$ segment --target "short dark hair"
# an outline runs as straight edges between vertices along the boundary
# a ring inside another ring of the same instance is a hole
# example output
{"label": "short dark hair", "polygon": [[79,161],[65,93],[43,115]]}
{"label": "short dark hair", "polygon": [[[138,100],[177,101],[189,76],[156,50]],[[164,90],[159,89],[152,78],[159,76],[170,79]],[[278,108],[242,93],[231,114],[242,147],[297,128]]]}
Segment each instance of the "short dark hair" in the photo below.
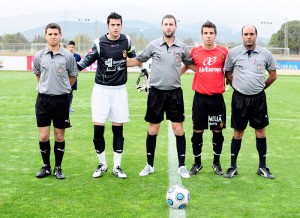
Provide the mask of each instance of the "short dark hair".
{"label": "short dark hair", "polygon": [[121,25],[122,23],[122,16],[115,12],[111,12],[111,13],[107,18],[107,25],[109,25],[111,19],[120,19],[121,21]]}
{"label": "short dark hair", "polygon": [[53,29],[58,29],[60,34],[61,34],[61,27],[56,23],[49,23],[45,28],[45,35],[47,33],[47,29],[50,29],[48,28]]}
{"label": "short dark hair", "polygon": [[68,42],[68,45],[74,45],[75,46],[76,45],[74,41],[73,42],[72,40]]}
{"label": "short dark hair", "polygon": [[216,35],[217,33],[217,29],[215,24],[208,20],[202,25],[201,30],[201,34],[203,34],[203,28],[213,28]]}
{"label": "short dark hair", "polygon": [[175,17],[176,16],[170,15],[172,14],[169,14],[165,15],[162,19],[162,23],[160,24],[163,24],[163,20],[166,19],[174,19],[175,22],[175,26],[177,26],[177,21]]}
{"label": "short dark hair", "polygon": [[247,26],[252,26],[255,30],[256,36],[257,34],[257,28],[253,25],[246,25],[242,27],[241,33],[243,34],[243,29]]}

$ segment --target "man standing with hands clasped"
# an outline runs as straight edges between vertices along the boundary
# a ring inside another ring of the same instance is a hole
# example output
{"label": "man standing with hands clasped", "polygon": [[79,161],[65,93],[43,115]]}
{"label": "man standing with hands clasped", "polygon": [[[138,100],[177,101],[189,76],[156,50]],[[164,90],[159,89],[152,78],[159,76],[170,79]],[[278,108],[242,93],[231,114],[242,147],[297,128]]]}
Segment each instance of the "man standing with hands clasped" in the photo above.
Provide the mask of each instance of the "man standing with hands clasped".
{"label": "man standing with hands clasped", "polygon": [[53,120],[55,144],[54,142],[55,165],[54,174],[57,179],[65,179],[61,166],[65,149],[65,142],[64,138],[65,134],[65,128],[71,127],[69,116],[69,94],[71,91],[71,86],[75,83],[78,72],[76,62],[72,54],[60,45],[59,43],[62,36],[61,31],[61,27],[55,23],[49,23],[45,29],[45,38],[47,41],[47,46],[35,55],[33,65],[33,72],[36,76],[38,81],[37,89],[38,93],[35,106],[36,112],[37,125],[39,129],[39,140],[40,150],[44,165],[36,175],[37,178],[43,178],[51,174],[50,155],[50,143],[49,139],[50,135],[50,128],[51,122]]}
{"label": "man standing with hands clasped", "polygon": [[[224,70],[228,81],[234,89],[231,106],[232,110],[231,119],[231,126],[234,130],[234,133],[231,144],[231,165],[223,176],[226,178],[231,178],[238,174],[236,161],[240,150],[243,135],[249,121],[250,126],[255,129],[256,141],[256,146],[259,156],[259,164],[257,174],[266,178],[275,179],[266,165],[267,144],[265,127],[268,126],[269,122],[267,107],[266,95],[264,90],[270,86],[277,78],[276,67],[277,64],[270,51],[257,45],[256,46],[257,32],[256,26],[251,25],[247,25],[242,28],[242,33],[243,45],[233,48],[229,53],[225,63]],[[266,70],[269,74],[267,79],[265,78]]]}

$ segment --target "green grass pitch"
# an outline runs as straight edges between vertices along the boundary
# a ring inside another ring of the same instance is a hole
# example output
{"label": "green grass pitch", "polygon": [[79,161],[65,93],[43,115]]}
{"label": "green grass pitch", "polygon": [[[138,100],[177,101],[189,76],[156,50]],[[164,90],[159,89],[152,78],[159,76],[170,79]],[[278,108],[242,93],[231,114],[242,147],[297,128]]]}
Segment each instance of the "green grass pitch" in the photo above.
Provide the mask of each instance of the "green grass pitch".
{"label": "green grass pitch", "polygon": [[[66,176],[66,180],[60,181],[53,176],[38,180],[35,176],[42,164],[38,144],[38,130],[36,126],[34,106],[36,95],[36,78],[31,72],[0,71],[0,174],[0,217],[169,217],[170,211],[165,200],[165,195],[169,186],[168,161],[168,129],[167,122],[163,121],[157,140],[157,147],[155,161],[155,174],[142,178],[137,175],[146,163],[145,146],[145,139],[148,125],[144,120],[146,101],[146,94],[135,91],[135,82],[139,74],[130,72],[127,84],[131,119],[124,127],[125,144],[122,162],[122,166],[129,178],[125,180],[117,179],[112,173],[113,158],[111,124],[107,123],[105,132],[106,144],[106,154],[109,167],[108,173],[96,180],[91,176],[98,163],[92,142],[93,126],[91,119],[90,99],[94,80],[94,73],[82,73],[78,79],[78,90],[74,92],[73,108],[75,112],[70,114],[72,127],[66,131],[66,151],[62,167]],[[190,179],[182,180],[182,184],[190,190],[191,200],[185,211],[187,217],[293,217],[300,217],[300,176],[299,172],[300,160],[300,97],[300,76],[279,76],[273,85],[266,90],[269,110],[270,124],[267,128],[268,153],[267,162],[276,179],[270,180],[257,176],[258,156],[255,144],[254,130],[248,127],[244,136],[238,161],[239,175],[232,179],[225,179],[214,174],[211,168],[213,155],[210,130],[204,132],[204,145],[202,154],[204,168],[200,173]],[[186,165],[189,169],[193,163],[193,159],[190,139],[192,134],[191,109],[193,94],[191,87],[193,75],[182,75],[185,104],[186,120],[184,124],[187,141]],[[227,127],[224,131],[225,140],[221,160],[224,171],[230,165],[230,144],[233,132],[230,126],[230,108],[232,88],[224,94],[227,107]],[[53,146],[53,133],[51,133],[51,161],[54,165]]]}

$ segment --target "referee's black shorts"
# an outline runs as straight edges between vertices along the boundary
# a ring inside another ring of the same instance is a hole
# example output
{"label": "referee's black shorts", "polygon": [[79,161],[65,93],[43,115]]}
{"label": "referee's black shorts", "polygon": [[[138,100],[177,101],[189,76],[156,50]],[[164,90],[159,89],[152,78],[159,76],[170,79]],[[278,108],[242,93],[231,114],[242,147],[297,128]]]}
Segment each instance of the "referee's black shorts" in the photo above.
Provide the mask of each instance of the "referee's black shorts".
{"label": "referee's black shorts", "polygon": [[58,95],[49,95],[41,94],[39,93],[36,100],[36,104],[35,106],[36,112],[37,126],[40,127],[44,127],[49,126],[51,125],[51,121],[53,121],[53,126],[56,128],[63,129],[71,127],[69,116],[69,101],[68,94]]}
{"label": "referee's black shorts", "polygon": [[184,112],[184,108],[183,93],[181,88],[179,88],[172,90],[161,90],[151,87],[149,91],[147,102],[147,111],[145,117],[145,121],[152,123],[156,123],[157,124],[164,120],[164,112],[166,112],[166,116],[167,120],[169,120],[173,122],[183,122],[185,119]]}
{"label": "referee's black shorts", "polygon": [[231,121],[231,127],[237,130],[242,130],[246,129],[249,120],[250,126],[255,129],[261,129],[269,125],[268,113],[267,108],[266,95],[264,91],[254,95],[246,95],[242,94],[235,90],[233,93],[231,106],[232,110]]}

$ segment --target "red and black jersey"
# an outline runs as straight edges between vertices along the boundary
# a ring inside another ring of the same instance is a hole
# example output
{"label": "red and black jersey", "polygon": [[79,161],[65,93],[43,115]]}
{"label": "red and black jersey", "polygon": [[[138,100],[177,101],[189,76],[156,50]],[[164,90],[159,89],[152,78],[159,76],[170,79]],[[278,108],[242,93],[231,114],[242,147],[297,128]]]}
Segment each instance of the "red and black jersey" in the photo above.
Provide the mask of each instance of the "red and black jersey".
{"label": "red and black jersey", "polygon": [[203,94],[210,95],[217,94],[221,94],[225,92],[224,83],[224,75],[223,68],[226,58],[228,51],[225,47],[217,45],[214,49],[210,50],[205,50],[202,46],[196,47],[191,50],[191,55],[193,59],[196,66],[196,70],[195,75],[193,80],[192,89],[197,92]]}

